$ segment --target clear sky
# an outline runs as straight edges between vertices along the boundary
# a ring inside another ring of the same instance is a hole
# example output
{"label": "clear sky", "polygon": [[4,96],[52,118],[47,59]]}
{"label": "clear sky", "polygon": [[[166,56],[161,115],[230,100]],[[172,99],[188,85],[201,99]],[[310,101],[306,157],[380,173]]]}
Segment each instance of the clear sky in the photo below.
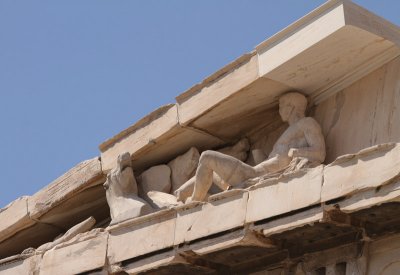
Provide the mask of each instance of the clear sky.
{"label": "clear sky", "polygon": [[[92,0],[79,1],[75,0],[40,0],[34,1],[0,0],[0,123],[1,127],[0,144],[1,177],[0,208],[22,195],[32,195],[81,161],[100,155],[98,145],[158,107],[175,101],[174,97],[181,93],[239,56],[254,49],[256,45],[296,20],[324,2],[323,0],[170,0],[114,1]],[[359,0],[355,2],[400,26],[400,0]]]}

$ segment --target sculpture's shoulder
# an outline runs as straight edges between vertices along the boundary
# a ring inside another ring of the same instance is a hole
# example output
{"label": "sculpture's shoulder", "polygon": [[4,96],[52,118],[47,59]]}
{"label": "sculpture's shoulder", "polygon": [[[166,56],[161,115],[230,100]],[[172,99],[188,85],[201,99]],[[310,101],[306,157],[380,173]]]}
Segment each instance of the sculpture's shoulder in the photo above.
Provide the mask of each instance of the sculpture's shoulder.
{"label": "sculpture's shoulder", "polygon": [[298,123],[298,125],[306,131],[313,130],[311,131],[319,130],[320,132],[321,128],[320,125],[314,118],[310,117],[303,117]]}

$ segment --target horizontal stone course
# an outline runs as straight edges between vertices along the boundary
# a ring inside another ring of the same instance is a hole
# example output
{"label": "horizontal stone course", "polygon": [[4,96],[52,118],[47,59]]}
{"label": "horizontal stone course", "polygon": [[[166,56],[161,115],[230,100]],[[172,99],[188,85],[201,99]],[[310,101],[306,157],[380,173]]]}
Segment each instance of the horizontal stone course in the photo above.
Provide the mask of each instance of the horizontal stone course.
{"label": "horizontal stone course", "polygon": [[87,188],[97,179],[101,178],[103,175],[101,167],[101,163],[98,157],[81,162],[77,165],[55,180],[50,184],[32,196],[28,200],[28,208],[31,219],[37,219],[50,210],[83,189]]}
{"label": "horizontal stone course", "polygon": [[[313,168],[309,168],[275,179],[265,180],[245,190],[241,189],[227,191],[209,197],[208,202],[188,204],[157,212],[108,227],[105,232],[96,230],[78,235],[75,239],[59,245],[45,253],[42,258],[14,260],[1,265],[0,274],[3,270],[12,271],[16,274],[40,265],[41,274],[58,274],[77,273],[100,269],[107,265],[106,256],[110,265],[117,265],[128,260],[129,269],[140,271],[139,262],[145,260],[147,268],[154,265],[142,256],[160,251],[168,255],[165,259],[154,256],[158,265],[186,262],[174,252],[177,247],[188,245],[189,249],[194,249],[199,253],[213,251],[213,247],[204,246],[206,238],[220,236],[216,233],[231,234],[233,229],[248,230],[262,233],[266,236],[279,233],[319,221],[323,219],[323,209],[320,204],[320,197],[324,171],[323,165]],[[356,184],[353,189],[348,189],[353,195],[339,203],[340,208],[349,213],[383,203],[400,200],[399,182],[382,182],[371,186],[382,186],[377,194],[373,189],[360,190]],[[369,163],[375,163],[376,158],[389,158],[393,161],[397,157],[398,143],[369,148],[348,158],[341,158],[330,166],[347,164],[348,159],[367,159]],[[222,239],[221,248],[230,246],[234,241]],[[358,161],[346,165],[346,169],[358,169]],[[381,174],[377,174],[375,180],[370,178],[371,182],[384,179]],[[256,245],[268,247],[269,243],[260,243]],[[264,221],[256,225],[246,226],[257,221]],[[293,215],[280,216],[295,211]],[[346,179],[346,173],[340,174]],[[385,175],[393,175],[390,173],[386,171]],[[388,164],[387,169],[392,170]]]}
{"label": "horizontal stone course", "polygon": [[315,168],[306,169],[285,175],[280,178],[269,179],[249,188],[249,200],[247,207],[246,222],[249,223],[268,218],[317,204],[320,202],[321,189],[323,181],[323,164]]}
{"label": "horizontal stone course", "polygon": [[1,210],[0,215],[0,242],[10,237],[19,231],[30,226],[34,225],[36,223],[30,219],[28,211],[27,203],[29,198],[25,196],[17,199],[11,203]]}
{"label": "horizontal stone course", "polygon": [[393,143],[387,143],[366,148],[355,154],[351,154],[340,157],[324,168],[324,183],[322,187],[321,197],[321,201],[324,202],[354,193],[362,190],[374,188],[391,182],[400,176],[400,145]]}
{"label": "horizontal stone course", "polygon": [[43,256],[40,266],[40,275],[50,274],[48,275],[57,274],[61,275],[66,274],[76,274],[100,268],[106,265],[107,242],[108,236],[107,232],[102,232],[95,235],[88,239],[68,244],[62,244],[46,252]]}

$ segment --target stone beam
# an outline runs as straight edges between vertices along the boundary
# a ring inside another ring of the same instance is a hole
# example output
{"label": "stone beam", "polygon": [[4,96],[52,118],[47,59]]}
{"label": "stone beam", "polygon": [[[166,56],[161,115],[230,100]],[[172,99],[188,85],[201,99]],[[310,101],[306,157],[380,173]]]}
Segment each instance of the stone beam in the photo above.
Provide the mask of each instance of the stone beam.
{"label": "stone beam", "polygon": [[324,202],[334,199],[353,194],[363,190],[376,188],[397,180],[400,174],[400,144],[389,143],[374,146],[364,149],[355,154],[350,154],[339,157],[333,162],[325,167],[324,172],[324,182],[321,194],[321,201]]}
{"label": "stone beam", "polygon": [[8,205],[0,211],[0,242],[8,238],[23,229],[33,225],[35,222],[29,217],[28,208],[28,197],[21,197]]}
{"label": "stone beam", "polygon": [[40,217],[51,209],[72,197],[77,193],[95,184],[102,184],[97,180],[101,180],[103,177],[100,160],[97,157],[92,159],[84,161],[80,163],[58,178],[50,184],[32,196],[28,198],[28,208],[31,219],[39,219]]}
{"label": "stone beam", "polygon": [[396,57],[400,55],[400,28],[349,1],[343,0],[329,1],[275,35],[255,47],[259,57],[260,76],[276,81],[309,94],[318,103],[333,94],[341,90]]}
{"label": "stone beam", "polygon": [[[93,214],[84,211],[92,212],[93,208],[108,212],[104,196],[104,191],[101,185],[104,179],[99,158],[97,157],[86,161],[83,161],[34,195],[20,198],[8,205],[0,211],[0,255],[7,256],[20,252],[24,249],[30,247],[35,247],[42,241],[51,241],[56,235]],[[76,203],[76,198],[84,198],[88,201],[85,205],[82,202]],[[95,217],[103,217],[101,213]]]}

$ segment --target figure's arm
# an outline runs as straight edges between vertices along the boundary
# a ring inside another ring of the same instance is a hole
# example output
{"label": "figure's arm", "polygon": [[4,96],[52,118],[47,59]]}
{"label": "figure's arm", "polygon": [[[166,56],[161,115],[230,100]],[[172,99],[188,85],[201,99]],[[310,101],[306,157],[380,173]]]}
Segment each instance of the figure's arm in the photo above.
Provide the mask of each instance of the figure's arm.
{"label": "figure's arm", "polygon": [[254,168],[257,174],[258,175],[262,175],[266,173],[274,173],[279,171],[285,168],[290,162],[290,158],[282,155],[276,154],[277,155],[273,156],[257,165]]}
{"label": "figure's arm", "polygon": [[324,161],[326,153],[325,148],[325,143],[321,128],[319,124],[312,118],[307,118],[304,125],[304,134],[307,142],[309,146],[301,148],[291,148],[288,153],[289,158],[300,157],[309,159],[310,161],[322,163]]}

